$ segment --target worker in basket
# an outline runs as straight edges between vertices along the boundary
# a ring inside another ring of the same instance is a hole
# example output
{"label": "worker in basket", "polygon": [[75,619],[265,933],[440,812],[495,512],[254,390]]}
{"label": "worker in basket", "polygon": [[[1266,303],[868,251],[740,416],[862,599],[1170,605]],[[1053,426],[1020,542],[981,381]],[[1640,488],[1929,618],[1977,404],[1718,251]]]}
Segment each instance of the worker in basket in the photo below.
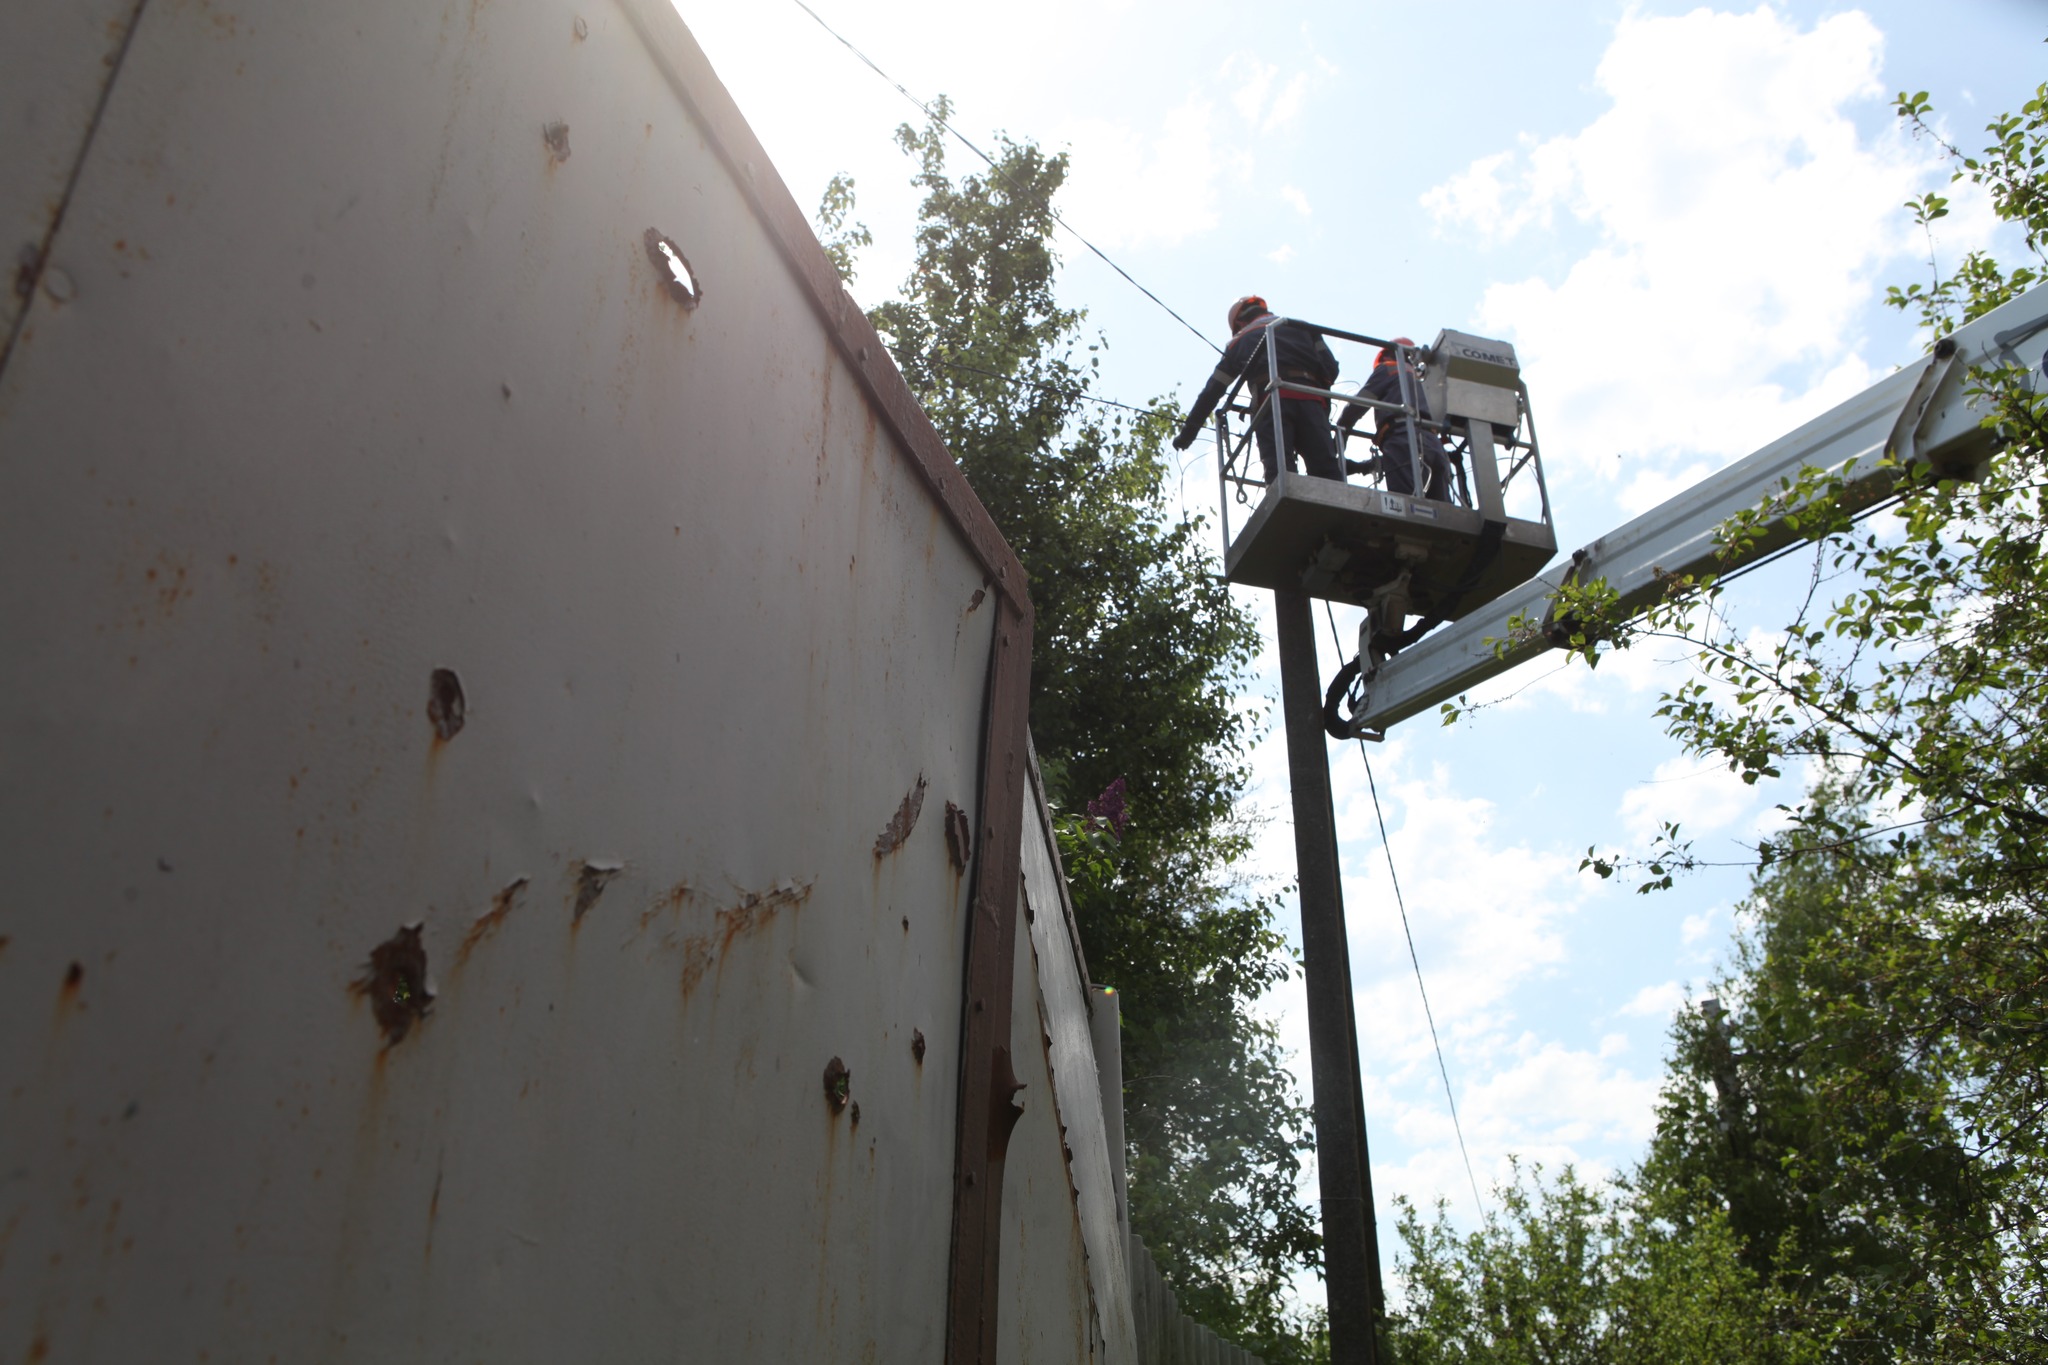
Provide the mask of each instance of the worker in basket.
{"label": "worker in basket", "polygon": [[[1328,390],[1339,374],[1338,363],[1320,334],[1303,325],[1278,319],[1259,295],[1238,299],[1228,311],[1232,340],[1190,410],[1173,444],[1178,451],[1187,449],[1222,396],[1238,378],[1245,378],[1255,416],[1254,428],[1267,484],[1274,483],[1282,459],[1291,471],[1298,453],[1308,474],[1342,482],[1344,474],[1331,434],[1328,398],[1288,388],[1289,379],[1310,388]],[[1264,404],[1270,374],[1267,345],[1275,346],[1280,384],[1276,400],[1284,436],[1284,451],[1274,450],[1273,408]]]}
{"label": "worker in basket", "polygon": [[[1386,490],[1399,495],[1415,495],[1415,454],[1419,453],[1423,483],[1422,494],[1427,500],[1451,501],[1452,464],[1435,430],[1418,425],[1413,428],[1417,446],[1410,450],[1411,423],[1406,413],[1375,407],[1375,430],[1372,439],[1379,449],[1377,457],[1364,461],[1346,461],[1346,468],[1358,474],[1384,473]],[[1430,415],[1418,376],[1406,356],[1405,349],[1415,344],[1407,338],[1399,338],[1379,351],[1371,374],[1358,392],[1361,397],[1395,405],[1404,402],[1403,387],[1414,403],[1418,421],[1429,421]],[[1347,446],[1358,422],[1368,409],[1366,403],[1352,402],[1341,412],[1337,424]]]}

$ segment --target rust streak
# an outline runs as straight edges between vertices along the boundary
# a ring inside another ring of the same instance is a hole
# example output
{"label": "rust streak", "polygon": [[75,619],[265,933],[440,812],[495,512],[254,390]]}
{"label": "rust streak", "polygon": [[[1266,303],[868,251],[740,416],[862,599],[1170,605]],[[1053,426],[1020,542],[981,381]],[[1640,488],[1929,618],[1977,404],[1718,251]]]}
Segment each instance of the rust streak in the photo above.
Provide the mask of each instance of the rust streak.
{"label": "rust streak", "polygon": [[783,907],[799,906],[809,899],[814,882],[789,882],[772,887],[766,892],[744,892],[738,902],[716,912],[711,934],[687,938],[682,945],[684,960],[680,983],[683,995],[688,997],[715,961],[721,966],[736,937],[751,934],[770,923]]}
{"label": "rust streak", "polygon": [[507,884],[494,895],[491,908],[474,922],[458,949],[457,966],[467,961],[473,949],[508,917],[520,893],[528,884],[529,879],[522,876]]}
{"label": "rust streak", "polygon": [[81,1008],[80,996],[84,971],[81,963],[74,961],[69,964],[60,987],[56,1010],[57,1019],[60,1023],[75,1011]]}
{"label": "rust streak", "polygon": [[685,881],[679,880],[641,914],[638,927],[643,933],[658,915],[664,911],[677,912],[695,895],[694,889]]}

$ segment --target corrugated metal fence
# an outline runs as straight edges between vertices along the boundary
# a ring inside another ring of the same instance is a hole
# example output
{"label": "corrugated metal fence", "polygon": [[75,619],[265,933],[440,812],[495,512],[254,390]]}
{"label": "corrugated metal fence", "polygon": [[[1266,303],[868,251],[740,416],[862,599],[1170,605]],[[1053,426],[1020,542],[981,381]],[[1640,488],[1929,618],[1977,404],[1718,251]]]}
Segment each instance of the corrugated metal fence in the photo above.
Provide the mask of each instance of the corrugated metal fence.
{"label": "corrugated metal fence", "polygon": [[1130,1234],[1128,1259],[1140,1365],[1263,1365],[1263,1361],[1241,1347],[1218,1338],[1213,1332],[1181,1313],[1152,1256],[1140,1237]]}

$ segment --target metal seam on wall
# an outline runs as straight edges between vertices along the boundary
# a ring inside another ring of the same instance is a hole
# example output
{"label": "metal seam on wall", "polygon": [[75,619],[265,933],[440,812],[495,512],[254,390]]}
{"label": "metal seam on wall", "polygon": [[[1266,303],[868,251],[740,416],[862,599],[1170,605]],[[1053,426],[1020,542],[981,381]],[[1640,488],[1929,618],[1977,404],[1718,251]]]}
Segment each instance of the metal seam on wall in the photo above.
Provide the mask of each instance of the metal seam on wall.
{"label": "metal seam on wall", "polygon": [[50,256],[141,19],[147,0],[136,0],[120,40],[107,65],[106,75],[73,164],[32,263],[23,262],[23,278],[26,296],[0,349],[0,375],[4,375],[13,350],[33,308],[33,295],[49,262]]}
{"label": "metal seam on wall", "polygon": [[1018,897],[1020,893],[1029,680],[1030,607],[998,597],[991,656],[988,712],[978,816],[981,822],[966,937],[953,1217],[948,1285],[946,1360],[954,1365],[993,1365],[996,1349],[1003,1159],[1008,1133],[994,1130],[998,1072],[1013,1080],[1008,1061]]}

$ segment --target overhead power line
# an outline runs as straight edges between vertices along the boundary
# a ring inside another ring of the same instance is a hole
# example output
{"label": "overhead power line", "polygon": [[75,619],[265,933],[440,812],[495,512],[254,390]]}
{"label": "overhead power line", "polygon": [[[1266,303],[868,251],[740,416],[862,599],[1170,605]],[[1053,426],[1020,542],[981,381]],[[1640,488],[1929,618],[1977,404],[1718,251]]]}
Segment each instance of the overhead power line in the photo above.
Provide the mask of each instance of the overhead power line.
{"label": "overhead power line", "polygon": [[[1417,985],[1436,1058],[1456,1139],[1478,1211],[1483,1219],[1487,1205],[1480,1193],[1459,1117],[1443,1051],[1435,1024],[1393,859],[1390,843],[1365,742],[1361,737],[1359,744],[1394,894]],[[1325,609],[1333,639],[1341,655],[1342,645],[1334,621],[1334,613],[1326,599]]]}
{"label": "overhead power line", "polygon": [[[1023,190],[995,159],[963,135],[929,105],[915,96],[886,72],[870,57],[834,29],[803,0],[792,1],[817,23],[822,29],[907,100],[986,163],[1016,189]],[[1220,355],[1223,348],[1189,322],[1065,220],[1059,212],[1048,204],[1047,211],[1055,222],[1147,298]]]}

